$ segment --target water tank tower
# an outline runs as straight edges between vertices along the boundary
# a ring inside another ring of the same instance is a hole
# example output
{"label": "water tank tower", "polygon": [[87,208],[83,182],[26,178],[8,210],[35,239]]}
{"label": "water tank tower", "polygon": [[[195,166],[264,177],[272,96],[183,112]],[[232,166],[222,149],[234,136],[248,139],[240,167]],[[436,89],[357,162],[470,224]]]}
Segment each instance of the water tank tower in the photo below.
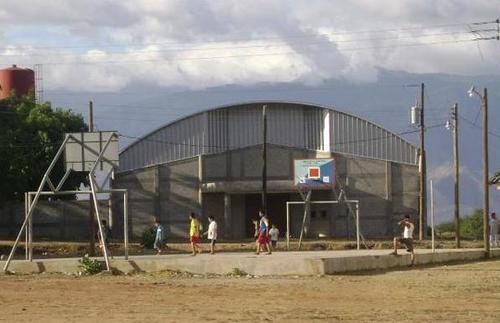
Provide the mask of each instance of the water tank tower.
{"label": "water tank tower", "polygon": [[14,89],[17,96],[23,96],[27,94],[31,90],[35,90],[35,74],[33,70],[25,68],[20,68],[15,65],[11,67],[0,70],[0,100],[4,99],[10,96],[11,93]]}

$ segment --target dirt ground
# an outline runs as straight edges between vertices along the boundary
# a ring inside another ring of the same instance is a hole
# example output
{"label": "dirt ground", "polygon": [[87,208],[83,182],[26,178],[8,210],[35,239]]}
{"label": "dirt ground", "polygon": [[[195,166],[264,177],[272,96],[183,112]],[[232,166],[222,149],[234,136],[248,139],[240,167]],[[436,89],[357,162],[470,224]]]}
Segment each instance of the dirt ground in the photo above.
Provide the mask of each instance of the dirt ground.
{"label": "dirt ground", "polygon": [[272,321],[303,322],[327,321],[362,322],[498,322],[500,317],[500,260],[469,264],[347,275],[316,277],[271,277],[201,276],[178,273],[142,274],[130,276],[109,276],[75,277],[59,275],[0,276],[0,322],[198,322],[202,321],[221,322],[249,322]]}

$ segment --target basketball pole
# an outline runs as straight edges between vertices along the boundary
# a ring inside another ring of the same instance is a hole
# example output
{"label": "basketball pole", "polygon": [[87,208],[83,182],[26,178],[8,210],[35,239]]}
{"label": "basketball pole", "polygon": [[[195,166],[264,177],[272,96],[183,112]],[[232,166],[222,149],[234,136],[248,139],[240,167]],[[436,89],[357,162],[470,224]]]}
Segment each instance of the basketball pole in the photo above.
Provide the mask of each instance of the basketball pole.
{"label": "basketball pole", "polygon": [[69,139],[69,136],[64,139],[64,140],[44,175],[39,186],[35,196],[23,223],[19,232],[6,262],[2,271],[6,272],[14,255],[18,245],[20,239],[23,232],[26,228],[30,220],[33,215],[36,204],[37,204],[42,191],[53,168],[55,167],[56,163],[64,150],[66,144]]}
{"label": "basketball pole", "polygon": [[298,246],[298,250],[300,250],[302,242],[304,231],[306,220],[310,211],[310,201],[312,193],[312,190],[307,191],[305,195],[299,188],[299,191],[304,201],[305,205],[304,212],[301,229]]}
{"label": "basketball pole", "polygon": [[[90,232],[89,247],[89,255],[94,257],[96,252],[95,247],[95,225],[94,206],[93,201],[92,194],[89,194],[89,228]],[[94,130],[93,107],[93,102],[89,100],[89,132],[93,132]]]}

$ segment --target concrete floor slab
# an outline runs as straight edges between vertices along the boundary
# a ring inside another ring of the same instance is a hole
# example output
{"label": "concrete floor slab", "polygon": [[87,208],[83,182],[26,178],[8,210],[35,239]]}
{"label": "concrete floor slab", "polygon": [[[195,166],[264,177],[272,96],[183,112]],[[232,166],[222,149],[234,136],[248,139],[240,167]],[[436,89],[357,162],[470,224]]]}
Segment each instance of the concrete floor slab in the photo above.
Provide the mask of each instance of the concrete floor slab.
{"label": "concrete floor slab", "polygon": [[[167,270],[184,271],[197,274],[227,274],[237,271],[259,276],[272,275],[317,275],[345,273],[360,271],[381,270],[408,266],[410,262],[410,256],[405,252],[397,256],[389,255],[390,250],[342,250],[340,251],[275,252],[271,255],[262,254],[258,255],[247,253],[222,253],[214,255],[204,254],[193,256],[185,254],[178,254],[155,256],[131,256],[128,261],[121,257],[116,257],[111,260],[111,267],[116,271],[124,273],[145,272],[157,272]],[[48,272],[74,274],[82,270],[79,265],[79,258],[59,258],[57,259],[43,259],[30,262],[19,260],[12,261],[9,268],[9,272],[26,274]],[[416,250],[415,265],[427,265],[480,260],[486,259],[483,249],[444,249],[433,251],[426,249]],[[500,249],[493,249],[490,257],[500,257]],[[4,267],[4,261],[0,261],[0,267]]]}

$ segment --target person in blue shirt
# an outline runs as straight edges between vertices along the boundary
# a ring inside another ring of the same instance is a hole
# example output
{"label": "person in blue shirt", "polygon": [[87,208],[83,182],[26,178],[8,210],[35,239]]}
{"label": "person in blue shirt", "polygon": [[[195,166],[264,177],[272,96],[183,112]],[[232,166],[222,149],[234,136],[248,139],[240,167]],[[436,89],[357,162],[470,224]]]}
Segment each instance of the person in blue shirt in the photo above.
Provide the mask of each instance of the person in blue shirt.
{"label": "person in blue shirt", "polygon": [[160,220],[157,218],[155,221],[156,235],[154,243],[154,249],[158,250],[157,251],[157,255],[160,255],[164,246],[164,237],[165,239],[164,227],[160,224]]}
{"label": "person in blue shirt", "polygon": [[256,254],[260,254],[260,250],[264,245],[267,249],[267,254],[272,254],[271,250],[269,236],[269,221],[266,214],[265,214],[261,211],[259,211],[259,220],[257,228],[258,232],[256,244]]}

